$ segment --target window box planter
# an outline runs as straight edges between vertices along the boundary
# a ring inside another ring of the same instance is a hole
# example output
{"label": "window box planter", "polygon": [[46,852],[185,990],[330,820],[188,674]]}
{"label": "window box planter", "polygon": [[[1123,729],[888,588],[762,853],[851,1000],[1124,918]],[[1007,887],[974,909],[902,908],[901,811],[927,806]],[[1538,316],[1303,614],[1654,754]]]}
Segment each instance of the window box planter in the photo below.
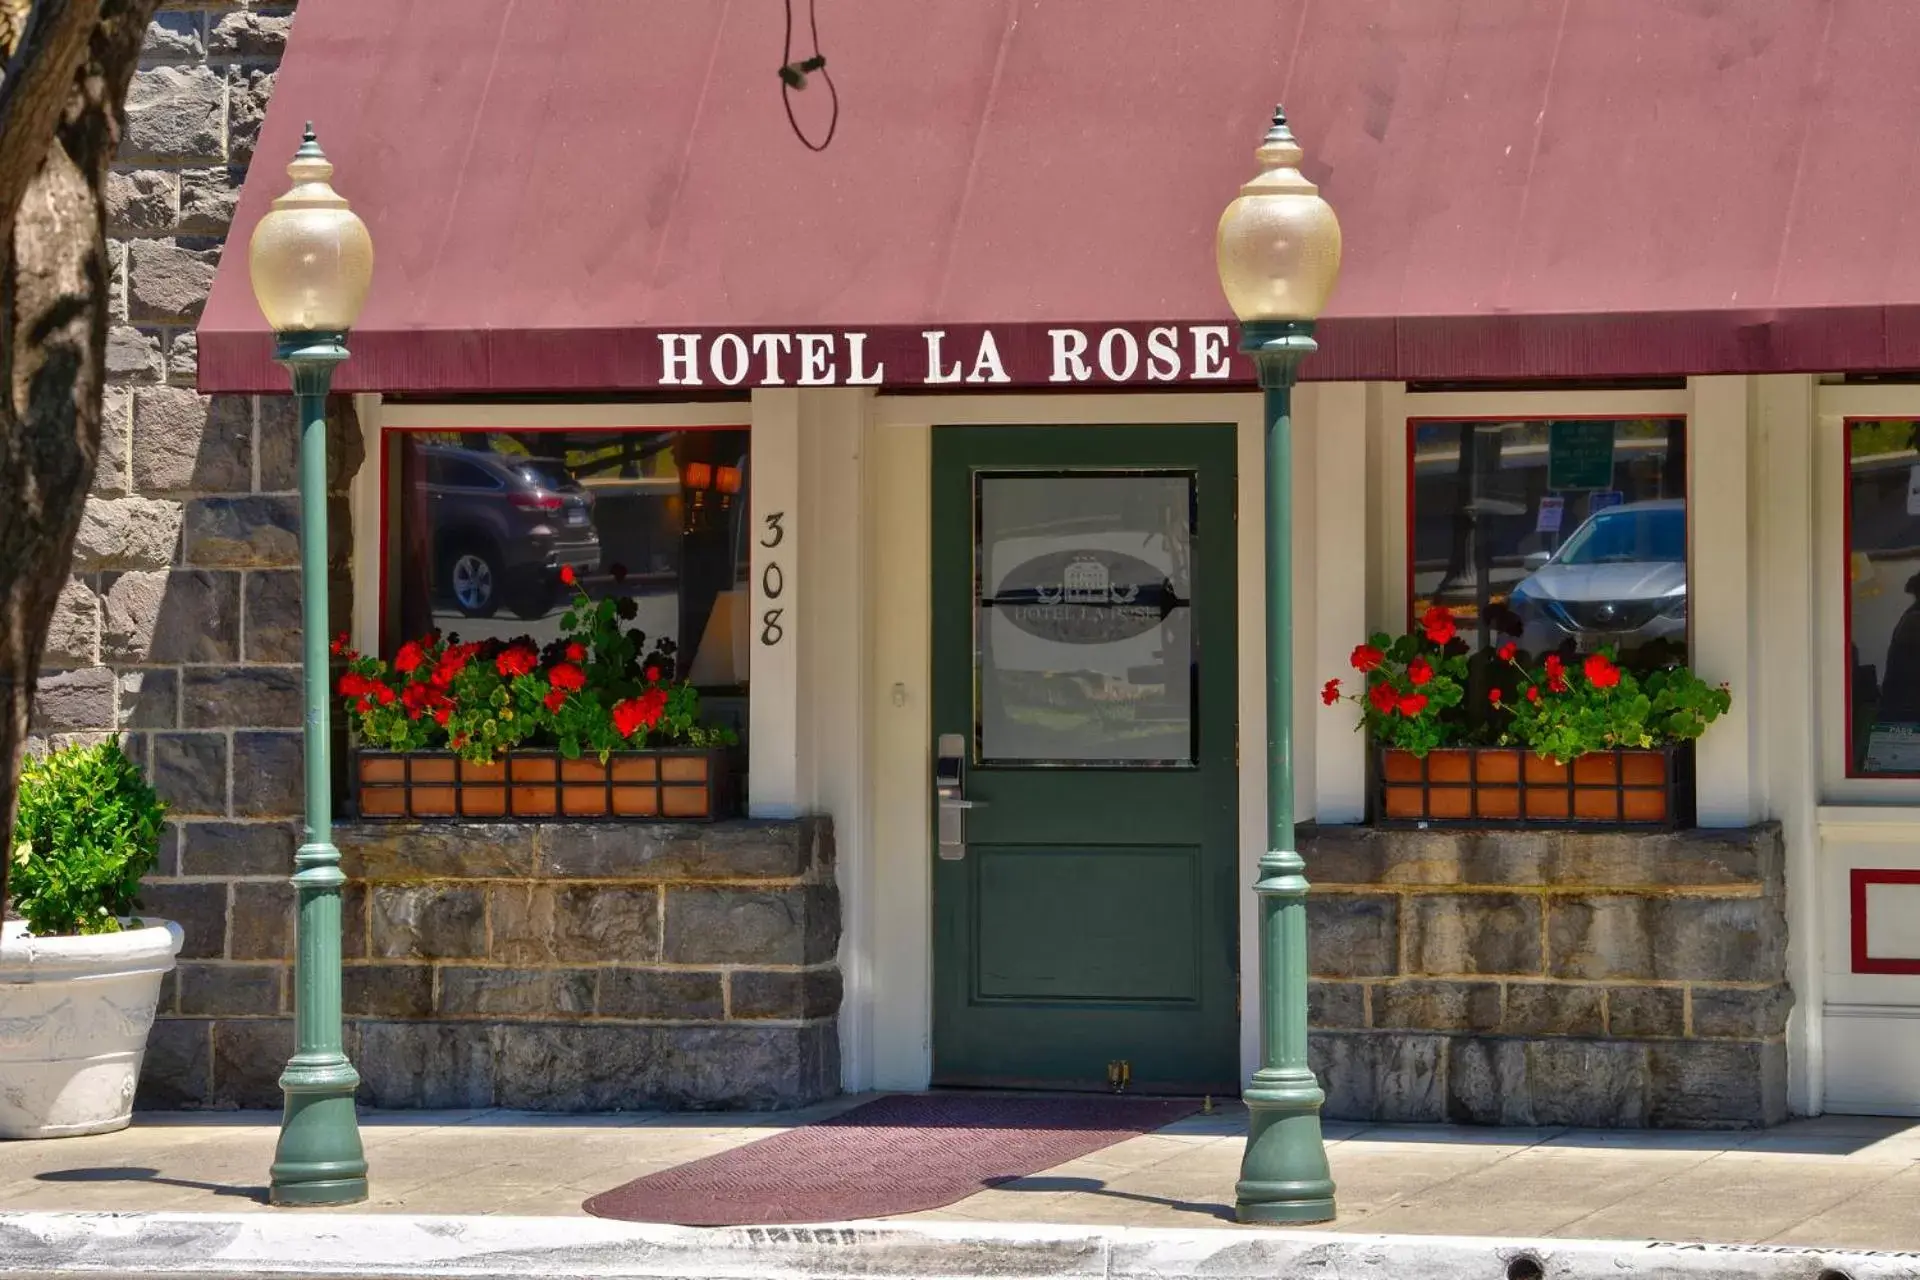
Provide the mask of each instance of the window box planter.
{"label": "window box planter", "polygon": [[363,819],[503,819],[507,818],[712,820],[728,815],[731,802],[731,751],[726,748],[661,748],[613,752],[604,764],[594,756],[568,759],[553,751],[509,751],[493,763],[475,764],[446,751],[392,752],[362,749],[355,752],[352,776],[357,811]]}
{"label": "window box planter", "polygon": [[1422,758],[1398,749],[1379,749],[1375,769],[1375,821],[1383,825],[1457,823],[1477,825],[1671,827],[1682,825],[1692,755],[1685,746],[1589,753],[1564,764],[1518,748],[1438,748]]}

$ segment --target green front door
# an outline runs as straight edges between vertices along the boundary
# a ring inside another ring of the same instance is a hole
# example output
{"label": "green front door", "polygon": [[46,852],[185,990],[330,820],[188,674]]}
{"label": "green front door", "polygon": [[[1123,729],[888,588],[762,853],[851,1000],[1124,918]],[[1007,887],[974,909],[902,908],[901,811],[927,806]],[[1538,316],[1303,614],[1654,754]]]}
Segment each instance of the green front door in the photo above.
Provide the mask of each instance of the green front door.
{"label": "green front door", "polygon": [[1237,1075],[1235,433],[1231,426],[935,428],[932,477],[933,725],[937,740],[962,750],[963,774],[948,796],[972,806],[935,814],[935,1084],[1105,1090],[1118,1063],[1132,1092],[1233,1092]]}

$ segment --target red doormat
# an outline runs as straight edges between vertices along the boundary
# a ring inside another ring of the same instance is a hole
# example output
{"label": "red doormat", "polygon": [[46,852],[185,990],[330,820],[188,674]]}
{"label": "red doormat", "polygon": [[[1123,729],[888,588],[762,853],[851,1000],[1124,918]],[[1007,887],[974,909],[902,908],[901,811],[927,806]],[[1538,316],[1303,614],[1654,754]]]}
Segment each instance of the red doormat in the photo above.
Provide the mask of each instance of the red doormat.
{"label": "red doormat", "polygon": [[586,1200],[585,1211],[604,1218],[695,1226],[809,1224],[873,1218],[939,1208],[996,1185],[1030,1175],[1173,1122],[1200,1110],[1199,1101],[1092,1095],[1077,1097],[1014,1097],[971,1095],[894,1095],[875,1100],[823,1121],[638,1179]]}

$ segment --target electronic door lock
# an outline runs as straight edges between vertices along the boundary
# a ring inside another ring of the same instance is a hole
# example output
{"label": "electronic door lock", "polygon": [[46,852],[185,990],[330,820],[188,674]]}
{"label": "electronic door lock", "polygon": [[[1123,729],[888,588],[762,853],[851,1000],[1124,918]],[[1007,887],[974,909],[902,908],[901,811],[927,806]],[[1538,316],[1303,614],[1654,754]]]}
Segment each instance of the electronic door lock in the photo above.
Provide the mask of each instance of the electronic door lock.
{"label": "electronic door lock", "polygon": [[966,850],[966,812],[976,806],[964,796],[967,745],[965,735],[941,734],[936,744],[935,781],[938,856],[941,860],[954,861],[964,859]]}

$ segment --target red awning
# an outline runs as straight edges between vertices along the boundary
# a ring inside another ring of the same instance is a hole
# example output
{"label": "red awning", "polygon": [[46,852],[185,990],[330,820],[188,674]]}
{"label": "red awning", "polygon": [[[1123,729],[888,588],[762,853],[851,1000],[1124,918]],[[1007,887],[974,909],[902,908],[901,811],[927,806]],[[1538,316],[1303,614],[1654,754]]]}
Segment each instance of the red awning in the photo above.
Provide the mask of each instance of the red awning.
{"label": "red awning", "polygon": [[[822,43],[842,99],[838,137],[819,155],[791,136],[779,98],[780,6],[667,0],[332,0],[301,9],[198,343],[203,390],[283,389],[245,274],[245,244],[309,118],[376,241],[376,281],[338,385],[391,392],[575,392],[807,380],[924,385],[930,372],[1024,385],[1208,381],[1228,316],[1213,267],[1212,231],[1279,99],[1345,229],[1345,265],[1309,377],[1413,379],[1593,377],[1920,367],[1920,149],[1920,7],[1891,0],[1418,0],[1206,0],[816,0]],[[803,125],[823,129],[828,89],[817,81],[793,99]]]}

